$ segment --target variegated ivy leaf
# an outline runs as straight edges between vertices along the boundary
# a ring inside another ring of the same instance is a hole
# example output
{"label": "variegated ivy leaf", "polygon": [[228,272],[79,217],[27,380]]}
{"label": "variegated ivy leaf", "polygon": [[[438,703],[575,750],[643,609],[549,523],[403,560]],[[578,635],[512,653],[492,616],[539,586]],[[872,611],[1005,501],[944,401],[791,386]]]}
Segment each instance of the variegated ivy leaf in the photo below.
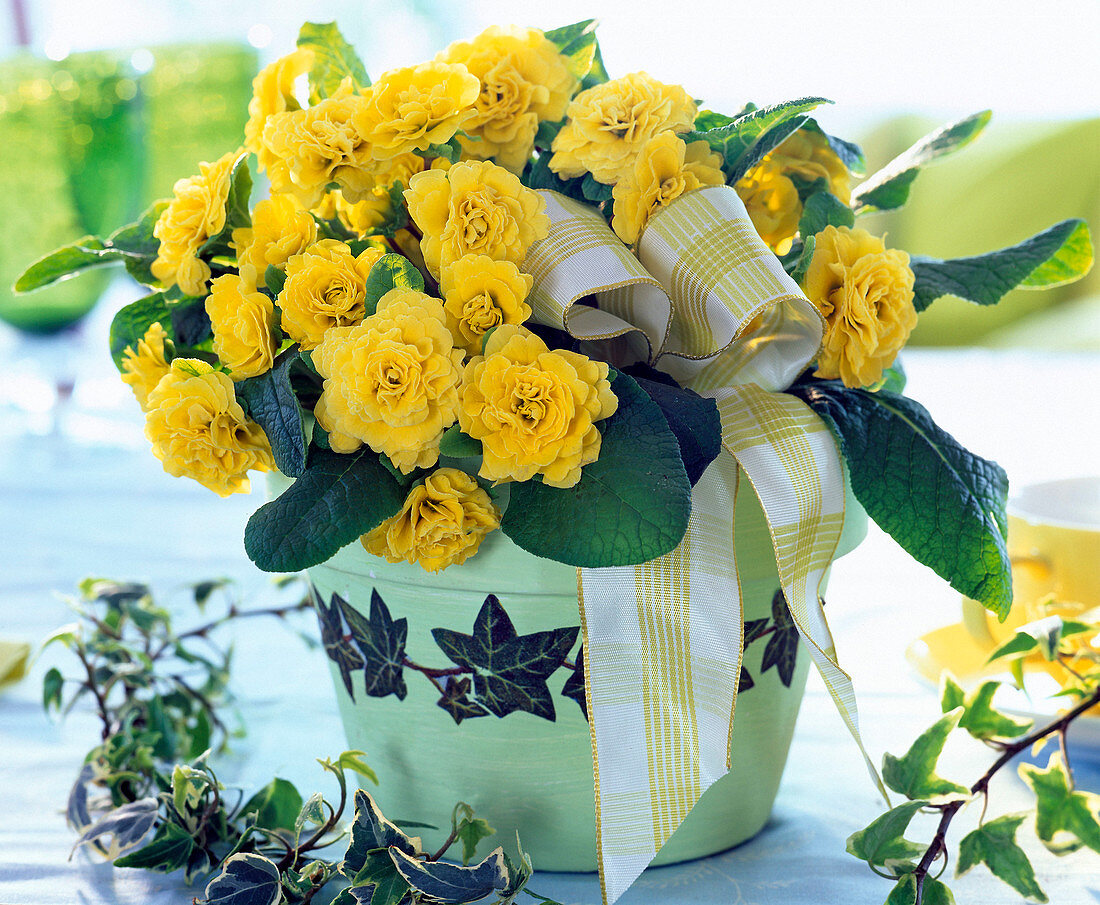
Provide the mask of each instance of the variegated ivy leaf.
{"label": "variegated ivy leaf", "polygon": [[357,790],[354,797],[355,817],[350,829],[350,842],[344,858],[339,865],[340,872],[350,879],[354,878],[365,865],[370,851],[395,847],[412,856],[420,855],[420,838],[410,837],[384,816],[371,796],[363,790]]}
{"label": "variegated ivy leaf", "polygon": [[1100,795],[1075,790],[1061,753],[1056,751],[1051,756],[1045,769],[1029,764],[1021,764],[1018,769],[1021,776],[1033,789],[1037,798],[1036,831],[1039,838],[1049,850],[1057,854],[1063,854],[1086,846],[1100,854]]}
{"label": "variegated ivy leaf", "polygon": [[963,708],[957,708],[944,716],[918,737],[905,755],[899,758],[888,753],[883,756],[882,776],[887,786],[911,799],[941,800],[945,797],[964,797],[970,794],[967,788],[936,775],[935,768],[947,737],[957,725],[963,713]]}
{"label": "variegated ivy leaf", "polygon": [[479,900],[495,892],[504,890],[510,883],[502,849],[498,848],[477,865],[472,867],[462,867],[439,861],[424,862],[410,856],[396,848],[390,848],[390,855],[398,871],[410,886],[431,901],[452,905],[461,905]]}
{"label": "variegated ivy leaf", "polygon": [[283,900],[279,869],[271,859],[252,853],[239,853],[229,857],[223,864],[221,873],[209,882],[205,890],[205,898],[196,901],[197,905],[279,905]]}
{"label": "variegated ivy leaf", "polygon": [[926,847],[906,839],[904,834],[915,814],[930,802],[924,800],[914,800],[903,803],[880,816],[864,829],[848,837],[846,848],[847,852],[871,865],[903,873],[905,865],[924,854]]}
{"label": "variegated ivy leaf", "polygon": [[[885,905],[917,905],[917,883],[915,875],[910,872],[899,879],[886,901]],[[939,881],[930,876],[924,876],[921,905],[955,905],[955,900],[949,888]]]}
{"label": "variegated ivy leaf", "polygon": [[[92,842],[102,846],[105,856],[109,860],[114,860],[138,845],[153,826],[157,816],[159,804],[157,798],[144,798],[126,804],[109,812],[96,822],[79,837],[73,849]],[[106,838],[110,836],[110,845],[106,844]]]}
{"label": "variegated ivy leaf", "polygon": [[976,739],[983,740],[1016,738],[1028,731],[1034,723],[1029,720],[1017,720],[993,707],[992,701],[1001,683],[995,680],[988,680],[967,694],[949,673],[944,675],[941,707],[944,713],[963,707],[963,714],[958,725]]}
{"label": "variegated ivy leaf", "polygon": [[970,833],[961,840],[956,868],[956,876],[961,876],[980,863],[985,863],[992,873],[1027,898],[1043,903],[1048,902],[1048,898],[1036,881],[1033,868],[1027,856],[1015,841],[1016,831],[1026,818],[1027,814],[1004,815],[987,822]]}

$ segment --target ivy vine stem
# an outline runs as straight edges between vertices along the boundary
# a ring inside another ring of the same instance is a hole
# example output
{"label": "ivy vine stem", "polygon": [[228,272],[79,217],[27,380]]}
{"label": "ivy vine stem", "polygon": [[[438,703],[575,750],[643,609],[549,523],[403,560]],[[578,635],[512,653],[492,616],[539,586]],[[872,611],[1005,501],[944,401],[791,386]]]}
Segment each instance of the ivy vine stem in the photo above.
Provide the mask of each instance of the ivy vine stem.
{"label": "ivy vine stem", "polygon": [[[1061,744],[1069,724],[1092,707],[1100,703],[1100,686],[1090,695],[1060,717],[1025,736],[1005,745],[1001,755],[970,788],[970,796],[986,795],[990,781],[1000,770],[1021,752],[1055,732],[1059,733]],[[946,855],[946,835],[951,822],[955,815],[971,798],[954,800],[937,808],[941,810],[941,817],[934,837],[914,872],[916,887],[915,905],[923,905],[924,880],[928,876],[930,867],[941,854]],[[1065,769],[1070,770],[1067,756]]]}

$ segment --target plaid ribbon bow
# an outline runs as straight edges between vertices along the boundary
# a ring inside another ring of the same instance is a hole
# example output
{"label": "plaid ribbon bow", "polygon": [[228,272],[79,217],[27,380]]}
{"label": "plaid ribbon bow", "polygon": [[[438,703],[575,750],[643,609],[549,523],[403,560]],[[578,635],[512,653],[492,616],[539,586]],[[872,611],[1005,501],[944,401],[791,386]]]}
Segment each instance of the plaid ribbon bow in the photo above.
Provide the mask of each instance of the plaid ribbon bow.
{"label": "plaid ribbon bow", "polygon": [[[804,403],[782,391],[817,356],[824,321],[756,233],[734,189],[716,185],[684,195],[650,219],[633,255],[613,233],[597,210],[557,193],[543,190],[551,233],[531,248],[523,266],[535,278],[529,300],[537,321],[569,331],[575,338],[603,343],[613,352],[657,364],[683,384],[716,401],[721,418],[723,448],[749,480],[763,507],[775,547],[778,572],[794,623],[877,782],[877,775],[862,745],[851,679],[839,666],[817,592],[837,546],[845,517],[842,466],[831,432]],[[693,489],[691,518],[683,541],[672,553],[634,567],[578,568],[578,594],[584,634],[588,712],[592,735],[601,886],[605,903],[614,902],[644,870],[708,787],[731,768],[729,753],[744,630],[733,538],[734,501],[710,468]],[[577,302],[594,294],[599,307]]]}

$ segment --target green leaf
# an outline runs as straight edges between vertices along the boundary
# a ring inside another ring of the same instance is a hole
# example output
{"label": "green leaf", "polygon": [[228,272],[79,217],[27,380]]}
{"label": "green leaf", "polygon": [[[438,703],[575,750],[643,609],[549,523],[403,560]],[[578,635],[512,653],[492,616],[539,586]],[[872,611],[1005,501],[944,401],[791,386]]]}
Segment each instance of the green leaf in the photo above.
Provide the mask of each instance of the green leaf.
{"label": "green leaf", "polygon": [[393,620],[387,607],[376,589],[372,589],[369,618],[365,617],[338,595],[333,594],[332,600],[334,605],[338,605],[354,642],[363,656],[366,694],[373,697],[383,697],[392,694],[403,701],[408,691],[403,676],[407,630],[407,618]]}
{"label": "green leaf", "polygon": [[906,397],[883,391],[874,393],[824,381],[800,386],[793,390],[834,428],[847,463],[853,492],[870,516],[913,557],[936,572],[962,594],[977,600],[1004,620],[1012,603],[1010,566],[1005,545],[1007,477],[1001,467],[966,450],[934,423],[925,409]]}
{"label": "green leaf", "polygon": [[222,870],[206,887],[203,900],[196,900],[197,905],[277,905],[283,900],[278,867],[269,858],[253,853],[236,853],[222,863]]}
{"label": "green leaf", "polygon": [[[795,282],[801,284],[810,265],[816,245],[816,239],[814,235],[807,235],[801,241],[801,249],[798,253],[794,264],[790,271],[790,275]],[[797,246],[797,242],[792,248],[792,253]]]}
{"label": "green leaf", "polygon": [[177,346],[177,354],[183,350],[179,347],[197,347],[212,337],[212,325],[205,308],[204,299],[192,299],[188,298],[170,304],[171,330],[165,325],[166,332],[173,338]]}
{"label": "green leaf", "polygon": [[349,891],[357,905],[399,905],[408,901],[406,897],[410,889],[409,883],[402,877],[395,865],[389,849],[381,848],[366,853],[363,865],[353,878],[354,885]]}
{"label": "green leaf", "polygon": [[596,19],[589,19],[545,32],[544,36],[558,47],[559,53],[566,58],[566,67],[572,75],[583,80],[591,71],[598,52],[598,45],[595,33],[597,23]]}
{"label": "green leaf", "polygon": [[828,226],[851,228],[854,224],[854,215],[851,209],[830,192],[820,191],[809,196],[804,205],[798,228],[799,234],[804,237],[815,236]]}
{"label": "green leaf", "polygon": [[313,65],[309,73],[310,104],[314,104],[336,92],[344,78],[351,76],[353,90],[360,91],[371,84],[365,67],[354,48],[345,39],[335,23],[316,23],[306,22],[301,27],[297,41],[297,47],[311,49],[314,55]]}
{"label": "green leaf", "polygon": [[768,152],[799,128],[806,118],[805,114],[824,103],[830,103],[824,98],[808,97],[748,111],[729,123],[704,131],[693,131],[680,136],[688,143],[698,140],[706,140],[711,148],[722,155],[728,183],[735,183]]}
{"label": "green leaf", "polygon": [[440,442],[440,455],[453,458],[460,458],[478,456],[482,456],[482,445],[480,441],[474,439],[462,432],[456,423],[443,432]]}
{"label": "green leaf", "polygon": [[959,728],[965,729],[971,736],[979,740],[1010,739],[1016,738],[1028,731],[1034,724],[1029,720],[1019,721],[993,707],[992,700],[1001,684],[993,679],[983,683],[976,689],[967,694],[959,702],[959,687],[955,684],[949,695],[946,690],[951,687],[945,683],[945,696],[940,705],[945,713],[961,705],[965,710],[959,722]]}
{"label": "green leaf", "polygon": [[943,717],[918,737],[905,755],[900,758],[888,753],[883,756],[882,778],[889,788],[911,799],[931,799],[943,796],[966,796],[970,793],[967,788],[938,776],[934,771],[948,734],[957,726],[962,714],[961,710],[956,709]]}
{"label": "green leaf", "polygon": [[979,256],[942,260],[921,256],[911,256],[911,265],[914,275],[914,306],[921,312],[938,298],[951,295],[982,305],[994,305],[1013,289],[1036,289],[1053,287],[1073,282],[1086,274],[1093,265],[1093,251],[1089,229],[1084,220],[1073,219],[1063,221],[1015,245]]}
{"label": "green leaf", "polygon": [[626,371],[659,407],[676,439],[689,481],[693,487],[708,466],[721,453],[721,423],[716,404],[713,399],[703,397],[689,389],[682,388],[666,375],[643,364],[629,366]]}
{"label": "green leaf", "polygon": [[963,838],[960,844],[955,876],[961,876],[980,863],[985,863],[994,875],[1009,885],[1024,897],[1043,903],[1050,901],[1036,881],[1034,871],[1028,857],[1015,841],[1016,831],[1026,818],[1027,814],[1004,815],[983,824]]}
{"label": "green leaf", "polygon": [[357,749],[353,749],[342,752],[335,763],[338,767],[353,772],[377,785],[379,781],[376,773],[363,759],[365,752]]}
{"label": "green leaf", "polygon": [[824,135],[830,147],[853,176],[865,174],[866,162],[864,154],[859,145],[839,138],[824,132],[814,118],[808,118],[803,124],[801,128]]}
{"label": "green leaf", "polygon": [[302,410],[295,395],[290,378],[291,369],[299,362],[298,346],[292,346],[278,356],[269,371],[237,382],[234,387],[237,396],[244,404],[250,416],[264,431],[270,443],[275,464],[285,476],[297,478],[305,471],[308,444]]}
{"label": "green leaf", "polygon": [[496,830],[490,826],[486,819],[475,817],[473,807],[463,802],[459,802],[455,807],[452,817],[452,825],[456,839],[462,843],[463,850],[462,863],[466,866],[475,857],[477,845],[483,839],[495,834]]}
{"label": "green leaf", "polygon": [[140,219],[134,223],[121,227],[109,236],[105,244],[124,253],[122,260],[127,271],[131,277],[146,286],[155,287],[162,285],[151,272],[151,265],[158,255],[160,243],[154,234],[155,225],[160,216],[168,205],[168,201],[158,201],[145,211]]}
{"label": "green leaf", "polygon": [[899,356],[890,367],[884,370],[881,384],[872,388],[874,392],[883,391],[898,394],[903,393],[907,382],[905,371]]}
{"label": "green leaf", "polygon": [[[955,905],[955,900],[949,888],[945,885],[931,876],[925,876],[923,882],[923,892],[921,905]],[[912,873],[907,873],[899,879],[886,901],[885,905],[916,905],[916,876]]]}
{"label": "green leaf", "polygon": [[577,566],[588,567],[628,565],[649,561],[674,549],[682,540],[690,512],[690,486],[677,441],[660,409],[629,375],[619,372],[611,386],[618,399],[618,411],[597,425],[603,438],[598,460],[584,467],[579,484],[565,490],[534,481],[513,484],[509,506],[502,521],[502,530],[518,546],[536,555]]}
{"label": "green leaf", "polygon": [[242,815],[251,813],[256,815],[256,825],[266,829],[282,829],[293,830],[299,814],[303,807],[302,797],[294,785],[286,779],[274,778],[246,802],[238,812]]}
{"label": "green leaf", "polygon": [[761,668],[762,673],[775,667],[783,685],[789,689],[793,680],[800,638],[798,630],[791,616],[783,591],[779,589],[774,593],[771,606],[774,629],[764,651]]}
{"label": "green leaf", "polygon": [[295,572],[327,560],[343,546],[353,541],[399,511],[404,502],[405,492],[380,463],[376,453],[366,447],[351,455],[316,449],[311,451],[305,471],[282,495],[260,507],[249,519],[245,533],[245,550],[257,567],[270,572]]}
{"label": "green leaf", "polygon": [[43,677],[43,708],[48,712],[51,706],[60,709],[64,679],[58,667],[51,667]]}
{"label": "green leaf", "polygon": [[175,823],[161,823],[151,841],[141,848],[114,861],[114,867],[133,868],[168,873],[183,867],[187,864],[194,848],[194,842],[191,835],[187,830]]}
{"label": "green leaf", "polygon": [[423,862],[406,854],[398,849],[391,849],[390,854],[395,866],[410,886],[432,901],[452,905],[474,902],[507,887],[509,879],[502,849],[498,848],[475,867],[461,867],[440,861]]}
{"label": "green leaf", "polygon": [[432,629],[432,636],[446,656],[457,665],[474,673],[474,685],[479,703],[499,718],[516,711],[525,711],[552,721],[557,717],[546,679],[562,665],[575,643],[579,630],[577,626],[536,632],[520,636],[496,596],[489,594],[477,615],[472,636],[442,628]]}
{"label": "green leaf", "polygon": [[595,204],[611,200],[613,196],[613,186],[599,182],[593,177],[591,173],[586,173],[581,181],[581,189],[584,199]]}
{"label": "green leaf", "polygon": [[272,265],[268,265],[266,269],[264,278],[265,286],[276,298],[281,293],[286,280],[286,275],[285,271]]}
{"label": "green leaf", "polygon": [[922,138],[912,146],[864,182],[853,192],[852,205],[859,212],[874,210],[891,210],[903,206],[908,198],[910,187],[921,167],[934,160],[964,147],[980,134],[992,116],[991,111],[987,110],[969,116],[940,128]]}
{"label": "green leaf", "polygon": [[152,323],[159,322],[165,330],[170,340],[175,338],[170,309],[163,293],[157,292],[137,300],[119,310],[113,318],[109,332],[109,345],[112,356],[117,368],[122,371],[123,353],[128,345],[135,349]]}
{"label": "green leaf", "polygon": [[879,866],[892,870],[922,856],[927,847],[904,838],[904,834],[913,818],[929,801],[919,799],[902,803],[883,814],[866,827],[848,837],[845,851],[872,866]]}
{"label": "green leaf", "polygon": [[418,840],[409,837],[394,824],[385,818],[370,794],[361,789],[356,791],[354,797],[355,817],[350,829],[350,842],[344,858],[339,865],[339,871],[349,878],[354,878],[363,868],[371,851],[395,847],[413,856],[420,854]]}
{"label": "green leaf", "polygon": [[294,822],[294,830],[299,836],[307,824],[318,826],[325,822],[325,802],[322,794],[316,791],[303,804]]}
{"label": "green leaf", "polygon": [[1050,851],[1061,855],[1085,846],[1100,854],[1100,795],[1074,790],[1072,780],[1066,769],[1061,753],[1056,751],[1051,755],[1046,770],[1027,763],[1018,766],[1019,774],[1032,788],[1037,797],[1036,832],[1039,838]]}
{"label": "green leaf", "polygon": [[419,270],[407,259],[400,255],[391,253],[381,257],[372,267],[365,284],[365,300],[366,316],[370,316],[375,312],[379,299],[393,288],[411,289],[417,291],[424,291],[424,280]]}
{"label": "green leaf", "polygon": [[457,162],[461,155],[462,148],[457,135],[447,142],[442,144],[433,144],[429,145],[422,151],[417,151],[420,156],[431,159],[438,158],[442,158],[451,163]]}

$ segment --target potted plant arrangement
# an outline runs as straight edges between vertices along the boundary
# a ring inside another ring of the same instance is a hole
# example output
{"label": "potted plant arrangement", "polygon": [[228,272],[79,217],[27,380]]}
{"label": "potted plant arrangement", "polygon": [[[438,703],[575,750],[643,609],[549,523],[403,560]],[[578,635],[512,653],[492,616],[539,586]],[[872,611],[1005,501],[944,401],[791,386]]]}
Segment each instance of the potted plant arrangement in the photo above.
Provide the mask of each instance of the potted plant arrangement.
{"label": "potted plant arrangement", "polygon": [[[1092,264],[1086,224],[1067,220],[1010,248],[955,261],[909,255],[856,225],[859,214],[902,206],[921,166],[970,142],[989,120],[983,112],[938,130],[866,180],[860,148],[825,132],[811,114],[828,101],[812,97],[724,114],[706,109],[683,88],[640,73],[609,77],[590,21],[550,31],[492,28],[425,63],[384,73],[374,82],[334,25],[304,25],[296,49],[258,74],[242,146],[176,184],[173,197],[107,238],[86,237],[33,264],[19,283],[27,290],[117,260],[151,292],[119,311],[111,327],[111,354],[146,415],[152,450],[170,474],[191,477],[221,495],[249,491],[249,472],[268,472],[273,497],[250,518],[244,548],[264,571],[307,571],[351,746],[368,751],[385,811],[411,817],[460,798],[491,814],[506,839],[516,830],[544,869],[600,869],[607,901],[615,900],[651,861],[693,858],[743,841],[763,827],[776,792],[809,661],[815,661],[858,743],[854,698],[825,621],[822,595],[830,562],[859,543],[864,510],[916,558],[1003,619],[1012,603],[1003,514],[1008,481],[999,466],[962,448],[907,396],[897,357],[921,311],[945,294],[991,305],[1014,287],[1040,288],[1078,279]],[[252,166],[267,174],[271,194],[252,205]]]}

